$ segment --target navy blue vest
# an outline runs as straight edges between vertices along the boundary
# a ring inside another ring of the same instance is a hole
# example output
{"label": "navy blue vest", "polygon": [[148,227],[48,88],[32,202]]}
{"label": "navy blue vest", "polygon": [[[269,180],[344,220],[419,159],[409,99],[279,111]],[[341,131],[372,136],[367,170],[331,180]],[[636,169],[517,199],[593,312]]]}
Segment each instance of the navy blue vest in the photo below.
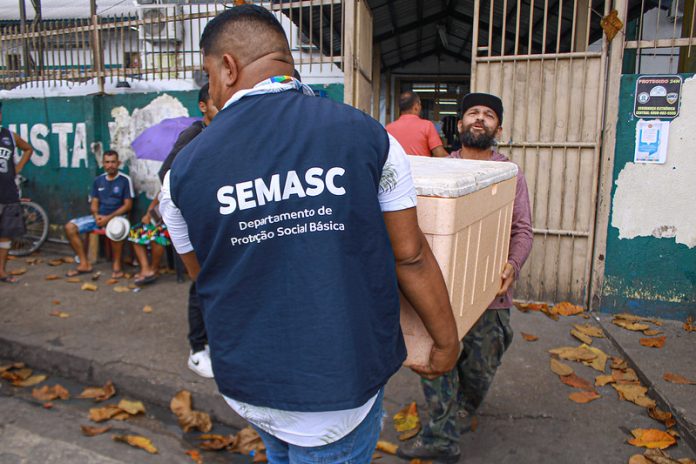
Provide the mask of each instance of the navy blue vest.
{"label": "navy blue vest", "polygon": [[222,394],[242,402],[291,411],[329,411],[358,407],[378,392],[405,359],[405,349],[399,323],[399,303],[394,258],[378,201],[378,184],[389,147],[388,135],[378,122],[354,108],[325,99],[306,96],[296,90],[246,97],[220,112],[206,130],[183,149],[174,162],[170,175],[172,197],[188,224],[190,238],[202,268],[196,286],[203,305],[216,382]]}

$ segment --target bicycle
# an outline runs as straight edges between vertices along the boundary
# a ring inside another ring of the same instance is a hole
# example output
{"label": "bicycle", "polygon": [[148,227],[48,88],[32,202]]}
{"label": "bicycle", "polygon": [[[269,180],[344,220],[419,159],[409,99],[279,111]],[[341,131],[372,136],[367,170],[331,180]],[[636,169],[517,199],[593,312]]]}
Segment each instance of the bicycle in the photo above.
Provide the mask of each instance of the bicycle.
{"label": "bicycle", "polygon": [[21,197],[21,185],[27,183],[27,179],[18,174],[16,181],[26,229],[24,235],[12,239],[12,247],[8,253],[13,256],[26,256],[38,250],[46,240],[48,235],[49,223],[47,214],[43,208],[37,203],[33,202],[30,198],[25,198]]}

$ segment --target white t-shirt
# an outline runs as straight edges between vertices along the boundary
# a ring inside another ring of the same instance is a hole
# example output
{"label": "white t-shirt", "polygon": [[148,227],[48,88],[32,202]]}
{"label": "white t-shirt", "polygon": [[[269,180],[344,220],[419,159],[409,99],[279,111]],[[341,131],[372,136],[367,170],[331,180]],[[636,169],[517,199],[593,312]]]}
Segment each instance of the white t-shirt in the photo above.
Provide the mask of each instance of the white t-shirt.
{"label": "white t-shirt", "polygon": [[[320,412],[307,412],[289,411],[251,405],[224,396],[227,402],[239,415],[263,430],[279,439],[297,446],[312,447],[325,445],[341,439],[357,427],[365,418],[374,404],[377,394],[361,406],[347,410]],[[382,212],[390,212],[408,209],[416,206],[416,194],[411,175],[410,164],[404,151],[395,138],[389,135],[390,148],[381,176],[378,198]],[[171,240],[180,255],[194,250],[188,235],[188,229],[181,213],[171,199],[169,172],[164,179],[160,197],[160,208],[169,232]],[[235,100],[236,94],[231,99]]]}

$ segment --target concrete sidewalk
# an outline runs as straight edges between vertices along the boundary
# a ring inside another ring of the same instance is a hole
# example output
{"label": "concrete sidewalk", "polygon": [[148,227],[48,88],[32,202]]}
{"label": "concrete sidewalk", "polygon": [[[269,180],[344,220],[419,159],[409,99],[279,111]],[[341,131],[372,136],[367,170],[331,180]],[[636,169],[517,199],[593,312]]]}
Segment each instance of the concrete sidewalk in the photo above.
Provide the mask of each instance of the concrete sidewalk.
{"label": "concrete sidewalk", "polygon": [[[23,361],[32,367],[92,385],[100,385],[111,379],[119,391],[147,402],[167,407],[172,396],[182,388],[192,392],[195,409],[210,412],[215,421],[239,428],[246,426],[245,422],[233,413],[217,393],[214,382],[196,376],[186,366],[188,353],[186,304],[189,283],[177,284],[174,275],[166,275],[138,292],[116,292],[113,287],[127,285],[126,281],[107,286],[110,271],[106,262],[95,267],[102,272],[97,291],[81,291],[81,283],[68,283],[63,276],[72,265],[48,266],[47,262],[56,257],[68,255],[67,248],[46,250],[37,256],[44,262],[30,266],[23,257],[9,262],[9,269],[28,268],[18,285],[0,285],[0,358]],[[513,325],[516,335],[481,411],[478,431],[462,437],[463,462],[479,463],[508,462],[524,463],[627,462],[629,457],[642,451],[627,444],[631,428],[661,428],[660,424],[649,418],[644,409],[616,398],[616,393],[609,385],[597,389],[603,398],[585,405],[573,403],[566,398],[573,390],[561,384],[548,367],[548,350],[560,346],[578,346],[578,342],[568,334],[572,324],[588,322],[579,315],[554,321],[539,313],[522,313],[513,309]],[[695,457],[685,442],[695,445],[696,386],[670,384],[661,379],[664,372],[673,372],[696,380],[696,333],[686,333],[678,323],[664,323],[667,344],[661,349],[647,348],[637,344],[641,334],[631,333],[609,324],[610,317],[601,316],[601,322],[610,339],[596,339],[594,345],[611,355],[627,357],[660,404],[676,416],[682,438],[678,446],[669,449],[673,457]],[[424,406],[418,378],[408,370],[402,369],[387,385],[385,404],[389,417],[413,400],[422,410]],[[571,363],[578,374],[590,381],[599,373],[576,363]],[[384,439],[399,443],[390,418],[385,422]],[[536,342],[523,341],[521,331],[540,337]],[[61,319],[50,315],[55,309],[69,313],[70,317]],[[402,462],[388,455],[379,461],[385,463]],[[62,279],[51,281],[44,280],[47,274],[58,274]],[[146,304],[154,308],[149,314],[142,311]],[[91,282],[90,275],[83,275],[82,282]]]}

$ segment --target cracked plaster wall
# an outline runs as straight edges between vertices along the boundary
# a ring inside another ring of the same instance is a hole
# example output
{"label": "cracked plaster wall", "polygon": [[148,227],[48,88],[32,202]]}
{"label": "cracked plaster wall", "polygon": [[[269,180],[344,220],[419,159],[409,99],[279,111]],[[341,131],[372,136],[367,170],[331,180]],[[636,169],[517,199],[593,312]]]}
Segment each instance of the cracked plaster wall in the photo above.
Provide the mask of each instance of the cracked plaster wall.
{"label": "cracked plaster wall", "polygon": [[679,118],[675,118],[670,125],[667,158],[667,162],[662,165],[627,163],[616,179],[616,189],[613,200],[612,226],[619,229],[619,239],[631,239],[642,236],[675,239],[677,243],[693,248],[696,244],[696,153],[694,149],[696,145],[696,78],[692,77],[684,81],[682,89],[682,98]]}

